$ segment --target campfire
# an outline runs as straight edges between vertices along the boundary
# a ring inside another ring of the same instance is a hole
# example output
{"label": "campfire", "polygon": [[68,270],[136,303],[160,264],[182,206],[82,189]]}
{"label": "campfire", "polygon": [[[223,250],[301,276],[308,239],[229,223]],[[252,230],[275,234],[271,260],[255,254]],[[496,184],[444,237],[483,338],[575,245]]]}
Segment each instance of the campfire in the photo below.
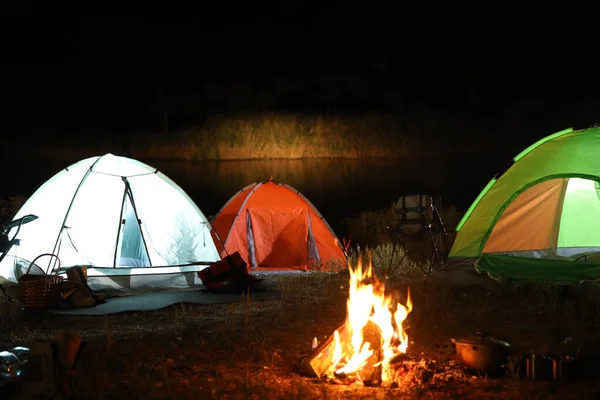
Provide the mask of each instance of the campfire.
{"label": "campfire", "polygon": [[345,322],[325,340],[319,344],[316,337],[313,341],[313,350],[304,362],[315,376],[327,378],[337,383],[352,383],[358,381],[369,386],[393,383],[396,372],[393,363],[407,350],[408,337],[403,328],[403,323],[412,309],[409,291],[405,305],[395,300],[392,294],[386,293],[386,285],[374,275],[371,261],[365,270],[359,258],[355,269],[350,266],[349,295],[347,302],[347,314]]}

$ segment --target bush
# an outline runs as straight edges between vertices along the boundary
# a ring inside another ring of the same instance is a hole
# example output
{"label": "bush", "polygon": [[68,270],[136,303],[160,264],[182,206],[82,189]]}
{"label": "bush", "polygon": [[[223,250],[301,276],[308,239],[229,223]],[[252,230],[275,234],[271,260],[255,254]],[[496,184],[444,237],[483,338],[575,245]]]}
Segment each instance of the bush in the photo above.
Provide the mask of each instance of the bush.
{"label": "bush", "polygon": [[424,276],[423,270],[427,270],[430,262],[425,260],[424,265],[421,266],[416,262],[407,257],[405,251],[401,246],[397,246],[395,250],[392,243],[385,243],[372,248],[368,247],[361,249],[359,245],[348,254],[349,262],[352,267],[357,265],[359,257],[362,261],[363,265],[368,265],[369,260],[371,261],[375,275],[380,279],[391,280],[398,283],[409,283]]}
{"label": "bush", "polygon": [[353,242],[362,246],[374,248],[381,244],[389,243],[393,240],[388,229],[399,222],[398,214],[394,211],[393,203],[389,208],[373,211],[366,211],[354,216],[346,218],[346,223],[349,234]]}

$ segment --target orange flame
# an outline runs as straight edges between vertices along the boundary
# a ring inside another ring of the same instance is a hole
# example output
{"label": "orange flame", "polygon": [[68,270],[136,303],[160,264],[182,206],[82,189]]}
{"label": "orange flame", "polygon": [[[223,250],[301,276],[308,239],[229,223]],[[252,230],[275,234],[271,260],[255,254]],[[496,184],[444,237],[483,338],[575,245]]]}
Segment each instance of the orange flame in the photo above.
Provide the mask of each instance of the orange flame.
{"label": "orange flame", "polygon": [[356,269],[349,268],[350,274],[349,297],[347,303],[347,314],[345,328],[346,336],[340,339],[340,333],[336,330],[334,334],[334,347],[331,367],[326,374],[331,377],[337,374],[348,374],[359,371],[373,354],[377,345],[366,342],[363,336],[363,330],[370,321],[378,327],[381,338],[381,353],[381,361],[378,365],[382,365],[382,382],[392,380],[392,374],[389,367],[390,361],[400,353],[405,353],[408,345],[408,337],[402,326],[404,321],[412,310],[412,304],[409,291],[405,306],[400,303],[393,304],[392,296],[385,293],[385,285],[373,273],[372,265],[370,260],[367,269],[363,271],[362,263],[359,258]]}

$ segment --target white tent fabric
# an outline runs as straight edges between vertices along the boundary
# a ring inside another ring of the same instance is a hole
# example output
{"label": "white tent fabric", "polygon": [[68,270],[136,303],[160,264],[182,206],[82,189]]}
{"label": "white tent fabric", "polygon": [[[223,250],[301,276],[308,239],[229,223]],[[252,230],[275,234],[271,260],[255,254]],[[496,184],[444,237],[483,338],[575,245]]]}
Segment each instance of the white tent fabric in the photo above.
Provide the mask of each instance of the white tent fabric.
{"label": "white tent fabric", "polygon": [[[155,168],[133,159],[108,154],[82,160],[59,172],[39,188],[20,209],[14,219],[30,214],[38,216],[37,220],[22,226],[19,235],[21,244],[12,248],[0,265],[0,276],[16,282],[19,275],[39,254],[50,253],[57,255],[63,267],[88,265],[88,276],[127,278],[128,286],[134,281],[130,277],[135,276],[140,287],[153,286],[149,279],[138,279],[151,275],[161,275],[162,285],[178,281],[177,273],[194,272],[220,259],[210,233],[210,223],[197,206],[179,186]],[[40,259],[38,266],[51,272],[50,257]]]}

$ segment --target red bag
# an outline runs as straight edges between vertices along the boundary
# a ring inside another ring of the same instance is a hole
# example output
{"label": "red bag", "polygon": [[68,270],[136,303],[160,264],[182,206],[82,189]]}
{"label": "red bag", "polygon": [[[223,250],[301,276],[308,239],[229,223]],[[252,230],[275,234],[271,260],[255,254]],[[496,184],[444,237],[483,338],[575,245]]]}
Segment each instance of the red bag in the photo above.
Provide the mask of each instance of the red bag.
{"label": "red bag", "polygon": [[209,291],[216,291],[222,289],[225,282],[247,282],[257,279],[248,273],[246,262],[240,256],[239,252],[235,252],[225,257],[219,261],[197,273],[203,284]]}

